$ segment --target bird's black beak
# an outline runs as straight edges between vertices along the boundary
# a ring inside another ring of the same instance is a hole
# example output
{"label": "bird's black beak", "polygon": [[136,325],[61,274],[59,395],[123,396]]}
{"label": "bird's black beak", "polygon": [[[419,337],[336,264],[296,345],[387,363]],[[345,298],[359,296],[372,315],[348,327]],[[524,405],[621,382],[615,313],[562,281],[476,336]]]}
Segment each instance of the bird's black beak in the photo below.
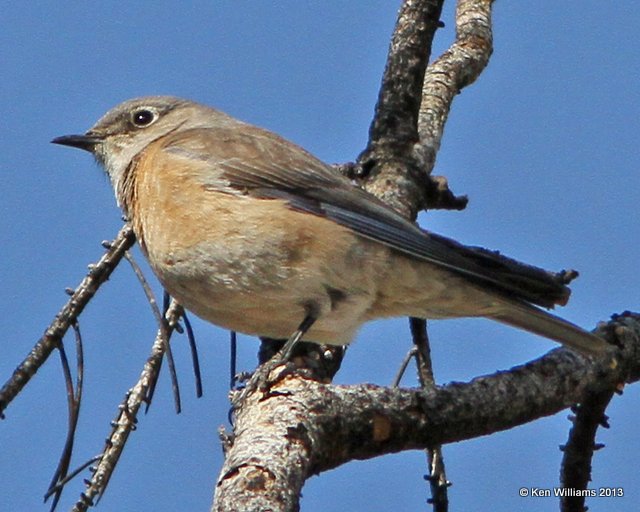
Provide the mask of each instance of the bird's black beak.
{"label": "bird's black beak", "polygon": [[66,135],[54,138],[51,143],[75,147],[93,153],[97,145],[103,142],[103,138],[95,135],[86,134],[84,135]]}

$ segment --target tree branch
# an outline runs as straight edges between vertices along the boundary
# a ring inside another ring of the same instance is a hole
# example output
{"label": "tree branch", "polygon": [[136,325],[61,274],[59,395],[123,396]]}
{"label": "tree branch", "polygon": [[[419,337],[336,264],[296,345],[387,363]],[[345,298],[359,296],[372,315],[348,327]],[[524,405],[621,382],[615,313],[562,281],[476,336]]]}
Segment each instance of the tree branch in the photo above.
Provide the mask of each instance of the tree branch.
{"label": "tree branch", "polygon": [[611,391],[621,382],[633,382],[640,379],[640,314],[624,313],[599,329],[599,334],[622,347],[616,358],[594,363],[566,349],[556,349],[539,359],[511,370],[475,379],[468,383],[455,383],[428,391],[379,387],[371,385],[331,386],[289,375],[275,385],[268,394],[255,393],[236,411],[235,436],[228,447],[226,459],[216,490],[214,510],[298,510],[298,499],[303,483],[309,476],[334,468],[354,459],[364,459],[411,449],[420,449],[473,438],[508,429],[557,412],[583,399],[585,392]]}
{"label": "tree branch", "polygon": [[374,118],[369,131],[370,147],[382,144],[400,144],[403,148],[418,141],[417,127],[419,106],[422,100],[423,81],[431,50],[432,41],[439,23],[443,0],[409,0],[404,2],[400,9],[390,47]]}
{"label": "tree branch", "polygon": [[[572,418],[573,426],[569,433],[569,440],[563,448],[564,453],[561,468],[561,484],[563,488],[585,490],[591,480],[591,462],[595,451],[605,446],[596,443],[595,438],[598,427],[609,428],[608,419],[605,411],[613,396],[614,392],[608,389],[589,389],[582,402],[571,408],[576,416]],[[561,496],[560,503],[562,512],[582,512],[586,511],[585,502],[585,496],[567,496]],[[633,330],[616,323],[608,324],[609,329],[616,329],[609,337],[626,338],[634,335]],[[628,346],[632,341],[624,341],[623,345]],[[615,391],[621,392],[621,387]],[[620,322],[625,322],[623,317]]]}
{"label": "tree branch", "polygon": [[136,383],[128,392],[125,398],[118,408],[118,414],[112,424],[112,430],[100,455],[97,464],[92,470],[92,478],[85,481],[86,487],[80,498],[73,507],[72,512],[85,512],[90,506],[94,505],[94,500],[100,498],[104,493],[121,455],[131,432],[136,428],[138,411],[143,402],[148,402],[150,390],[154,387],[160,370],[163,356],[171,335],[175,329],[183,312],[182,308],[177,302],[172,301],[164,317],[166,324],[159,328],[150,354]]}
{"label": "tree branch", "polygon": [[[410,325],[414,346],[416,350],[416,364],[418,372],[418,379],[422,389],[433,390],[437,388],[434,375],[426,320],[417,318],[410,318]],[[442,449],[441,445],[434,445],[425,450],[429,466],[429,473],[427,477],[430,486],[431,494],[430,502],[433,506],[434,512],[448,512],[448,487],[452,484],[447,480]]]}
{"label": "tree branch", "polygon": [[422,144],[435,155],[439,149],[446,121],[454,99],[461,90],[475,81],[487,65],[493,49],[491,23],[491,14],[492,0],[459,0],[456,9],[456,41],[438,59],[429,66],[424,78],[422,100],[419,111],[418,128]]}
{"label": "tree branch", "polygon": [[426,67],[431,53],[431,46],[439,21],[443,0],[406,0],[401,7],[392,39],[374,117],[370,128],[368,146],[358,158],[356,176],[360,177],[364,188],[407,217],[413,219],[424,202],[423,183],[430,170],[414,151],[414,147],[418,141],[418,116]]}
{"label": "tree branch", "polygon": [[[586,490],[591,479],[591,463],[594,451],[603,446],[595,444],[595,438],[598,427],[604,423],[606,425],[606,416],[604,412],[613,396],[614,392],[610,390],[603,390],[586,394],[582,402],[572,408],[576,415],[573,419],[574,424],[569,434],[569,441],[562,449],[564,453],[561,468],[561,476],[560,481],[563,488],[569,489]],[[562,512],[582,512],[586,510],[584,496],[564,496],[560,497],[560,508]]]}
{"label": "tree branch", "polygon": [[98,263],[89,266],[89,272],[75,290],[71,293],[71,297],[52,322],[27,356],[0,390],[0,418],[3,418],[3,411],[35,374],[48,358],[54,349],[58,347],[67,331],[72,326],[88,303],[100,287],[109,277],[126,252],[135,242],[135,236],[130,226],[126,223],[112,242],[107,244],[108,249]]}
{"label": "tree branch", "polygon": [[[418,128],[421,145],[422,158],[430,170],[434,167],[436,155],[440,147],[446,121],[454,99],[461,90],[475,81],[488,64],[492,51],[491,8],[494,0],[458,0],[456,11],[456,39],[449,49],[428,67],[424,78],[422,100],[419,111]],[[429,208],[462,209],[467,205],[467,197],[456,197],[449,189],[445,177],[433,176],[427,183],[427,204]]]}

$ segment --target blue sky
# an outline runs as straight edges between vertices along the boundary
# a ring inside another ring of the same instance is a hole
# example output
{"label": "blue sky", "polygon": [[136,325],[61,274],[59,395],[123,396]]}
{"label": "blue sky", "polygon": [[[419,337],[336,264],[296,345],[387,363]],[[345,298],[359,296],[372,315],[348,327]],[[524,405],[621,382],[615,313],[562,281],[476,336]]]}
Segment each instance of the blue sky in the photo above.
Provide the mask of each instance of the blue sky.
{"label": "blue sky", "polygon": [[[359,1],[199,2],[34,2],[7,3],[0,14],[0,168],[4,200],[0,204],[1,309],[5,315],[0,373],[4,382],[66,300],[64,288],[78,284],[88,264],[101,256],[100,240],[113,238],[122,223],[108,183],[87,154],[48,144],[54,136],[85,131],[105,111],[126,98],[150,94],[172,94],[201,101],[290,138],[328,162],[352,161],[364,147],[399,1]],[[465,212],[432,212],[420,216],[422,226],[469,244],[482,245],[548,269],[577,268],[581,273],[571,303],[560,313],[588,329],[614,312],[640,308],[638,135],[640,128],[638,79],[640,3],[570,2],[497,2],[495,9],[495,52],[482,78],[455,100],[435,172],[447,176],[454,191],[472,199]],[[183,395],[183,414],[174,415],[167,376],[163,374],[151,412],[141,419],[99,510],[207,510],[222,456],[215,429],[227,419],[228,333],[194,319],[203,366],[204,399],[194,399],[186,346],[179,337],[174,342]],[[118,403],[137,377],[155,332],[154,320],[131,271],[123,264],[80,318],[85,341],[86,389],[76,448],[76,464],[99,452]],[[557,482],[561,452],[569,427],[565,412],[505,433],[445,447],[452,510],[557,510],[554,499],[520,499],[518,489],[523,486],[553,487]],[[48,510],[40,503],[64,441],[66,415],[64,389],[57,357],[51,359],[8,410],[0,429],[0,509],[14,512]],[[303,511],[356,511],[421,510],[426,497],[424,455],[411,452],[348,465],[311,479],[303,491]],[[439,321],[431,327],[437,381],[464,380],[527,361],[554,347],[550,342],[483,320]],[[636,385],[615,399],[609,410],[612,428],[597,437],[608,446],[594,460],[594,486],[623,486],[627,497],[592,500],[593,510],[635,510],[639,501],[637,414],[640,394]],[[365,327],[350,351],[336,382],[389,384],[409,344],[406,320],[376,322]],[[436,56],[453,39],[452,6],[450,1],[433,51]],[[258,346],[256,340],[241,336],[240,367],[251,369]],[[79,481],[69,485],[60,510],[67,510],[83,487]]]}

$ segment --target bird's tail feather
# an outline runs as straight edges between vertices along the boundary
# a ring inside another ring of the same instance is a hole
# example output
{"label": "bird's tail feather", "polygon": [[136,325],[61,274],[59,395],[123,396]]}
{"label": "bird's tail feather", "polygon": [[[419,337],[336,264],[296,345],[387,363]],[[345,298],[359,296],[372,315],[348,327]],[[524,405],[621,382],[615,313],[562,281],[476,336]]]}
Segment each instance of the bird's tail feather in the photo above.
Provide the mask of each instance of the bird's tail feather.
{"label": "bird's tail feather", "polygon": [[610,347],[603,339],[565,320],[531,305],[521,302],[510,301],[490,317],[498,321],[542,336],[559,342],[588,356],[598,356],[607,352]]}

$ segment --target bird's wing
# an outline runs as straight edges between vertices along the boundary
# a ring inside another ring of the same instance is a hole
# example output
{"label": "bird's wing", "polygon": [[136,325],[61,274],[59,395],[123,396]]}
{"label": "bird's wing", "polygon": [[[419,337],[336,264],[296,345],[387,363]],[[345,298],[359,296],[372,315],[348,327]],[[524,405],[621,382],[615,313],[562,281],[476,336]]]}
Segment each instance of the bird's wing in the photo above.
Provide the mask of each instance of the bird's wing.
{"label": "bird's wing", "polygon": [[251,195],[259,198],[284,200],[293,209],[324,217],[350,229],[359,235],[386,245],[399,252],[440,266],[480,284],[491,287],[511,297],[547,307],[566,303],[570,293],[562,274],[554,274],[539,268],[523,264],[494,252],[479,248],[465,246],[445,237],[422,230],[377,199],[298,146],[268,131],[238,122],[238,124],[219,128],[198,128],[173,134],[163,143],[164,149],[174,156],[203,161],[212,168],[203,186],[222,192]]}

